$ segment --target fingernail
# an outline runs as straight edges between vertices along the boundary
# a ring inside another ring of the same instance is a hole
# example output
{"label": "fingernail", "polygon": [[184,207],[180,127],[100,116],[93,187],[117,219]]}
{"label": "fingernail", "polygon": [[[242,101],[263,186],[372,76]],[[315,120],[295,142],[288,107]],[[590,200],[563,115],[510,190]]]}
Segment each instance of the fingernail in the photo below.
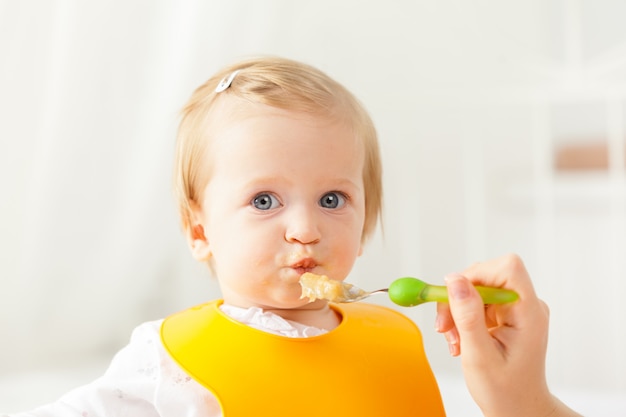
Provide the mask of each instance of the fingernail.
{"label": "fingernail", "polygon": [[468,283],[463,277],[457,274],[449,274],[444,278],[448,285],[449,296],[457,300],[461,300],[467,298],[470,294]]}
{"label": "fingernail", "polygon": [[441,325],[441,320],[438,314],[435,321],[435,330],[440,333]]}

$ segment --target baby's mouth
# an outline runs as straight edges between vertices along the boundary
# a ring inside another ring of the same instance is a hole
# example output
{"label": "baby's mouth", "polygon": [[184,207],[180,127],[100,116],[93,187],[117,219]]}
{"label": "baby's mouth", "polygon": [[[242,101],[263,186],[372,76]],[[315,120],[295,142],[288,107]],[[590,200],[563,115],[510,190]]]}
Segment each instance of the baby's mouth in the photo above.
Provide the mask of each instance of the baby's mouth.
{"label": "baby's mouth", "polygon": [[312,258],[302,258],[290,265],[291,268],[297,271],[300,275],[306,272],[310,272],[312,270],[316,267],[317,267],[317,262]]}

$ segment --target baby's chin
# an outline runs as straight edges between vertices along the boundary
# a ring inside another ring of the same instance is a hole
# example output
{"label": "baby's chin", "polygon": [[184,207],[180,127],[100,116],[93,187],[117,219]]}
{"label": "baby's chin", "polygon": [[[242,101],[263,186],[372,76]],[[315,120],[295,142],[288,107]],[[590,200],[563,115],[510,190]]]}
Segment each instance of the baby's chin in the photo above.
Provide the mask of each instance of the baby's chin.
{"label": "baby's chin", "polygon": [[302,309],[317,309],[324,308],[328,305],[328,301],[323,299],[317,299],[313,301],[311,301],[307,298],[302,300],[304,302],[301,308]]}
{"label": "baby's chin", "polygon": [[298,297],[282,299],[271,302],[265,307],[266,309],[285,310],[309,310],[322,309],[327,305],[327,301],[323,300],[316,300],[312,302],[306,297],[302,299],[299,294]]}

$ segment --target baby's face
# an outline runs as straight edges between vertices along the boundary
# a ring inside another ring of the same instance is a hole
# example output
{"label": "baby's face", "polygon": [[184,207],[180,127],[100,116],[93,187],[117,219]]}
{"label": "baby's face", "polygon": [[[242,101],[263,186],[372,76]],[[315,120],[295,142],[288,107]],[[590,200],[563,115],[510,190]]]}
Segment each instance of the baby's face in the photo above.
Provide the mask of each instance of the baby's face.
{"label": "baby's face", "polygon": [[207,245],[225,302],[243,307],[256,306],[263,308],[308,308],[308,300],[302,300],[299,278],[305,271],[344,280],[360,253],[365,210],[363,177],[364,153],[361,144],[348,127],[317,117],[276,109],[268,106],[247,104],[244,109],[238,108],[236,114],[230,113],[216,124],[210,147],[211,177],[204,193],[199,219],[204,229],[205,242],[195,242]]}

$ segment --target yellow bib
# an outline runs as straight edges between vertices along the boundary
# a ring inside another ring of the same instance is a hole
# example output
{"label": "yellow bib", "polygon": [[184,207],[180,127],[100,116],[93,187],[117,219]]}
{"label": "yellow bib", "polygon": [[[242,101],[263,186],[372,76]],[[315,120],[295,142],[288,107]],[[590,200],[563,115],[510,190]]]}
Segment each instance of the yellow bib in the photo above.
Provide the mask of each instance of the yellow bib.
{"label": "yellow bib", "polygon": [[321,416],[392,417],[445,416],[438,387],[426,358],[419,329],[411,320],[394,310],[379,306],[362,303],[330,305],[343,319],[336,329],[322,335],[308,338],[289,338],[258,330],[233,320],[219,310],[220,301],[213,301],[175,314],[165,319],[161,328],[161,338],[166,349],[180,366],[202,385],[214,393],[221,405],[224,417],[281,416],[317,417]]}

